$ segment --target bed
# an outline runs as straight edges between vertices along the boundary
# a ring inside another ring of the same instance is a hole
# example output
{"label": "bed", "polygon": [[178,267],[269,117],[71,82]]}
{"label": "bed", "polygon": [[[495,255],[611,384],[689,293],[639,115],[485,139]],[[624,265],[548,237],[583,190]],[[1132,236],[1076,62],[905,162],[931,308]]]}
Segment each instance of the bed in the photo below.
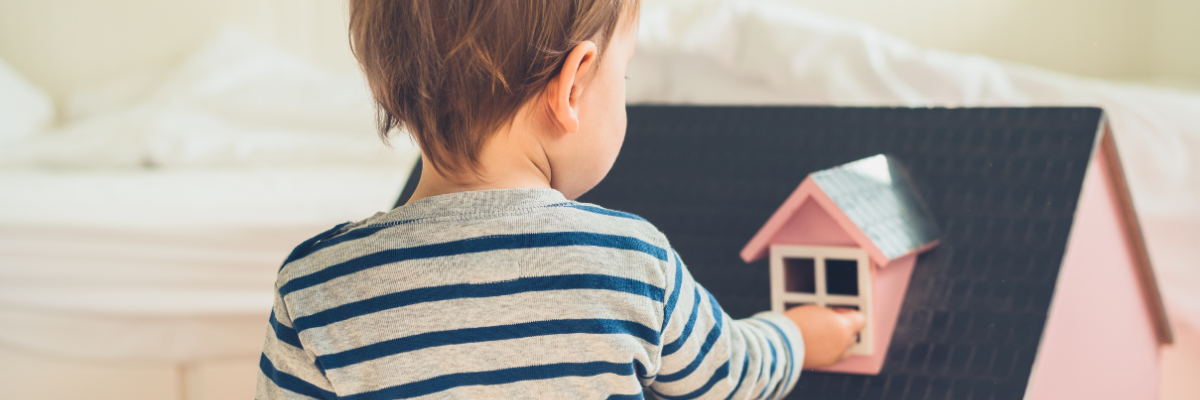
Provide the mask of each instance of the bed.
{"label": "bed", "polygon": [[[263,326],[270,308],[275,271],[294,245],[336,224],[390,209],[418,153],[408,140],[395,140],[391,147],[381,146],[373,128],[373,108],[359,78],[331,74],[234,28],[225,29],[170,72],[141,82],[141,87],[110,87],[76,96],[67,108],[78,117],[59,129],[30,134],[0,148],[0,316],[0,343],[41,354],[98,360],[182,362],[255,355],[261,350]],[[139,93],[130,100],[116,101],[112,93]],[[34,105],[38,98],[13,102]]]}

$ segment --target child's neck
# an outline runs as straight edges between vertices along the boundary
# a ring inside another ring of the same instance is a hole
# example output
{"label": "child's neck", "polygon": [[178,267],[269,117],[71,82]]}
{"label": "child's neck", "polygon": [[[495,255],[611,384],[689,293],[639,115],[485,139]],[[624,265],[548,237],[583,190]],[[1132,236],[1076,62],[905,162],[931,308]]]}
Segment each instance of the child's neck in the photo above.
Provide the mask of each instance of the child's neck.
{"label": "child's neck", "polygon": [[[427,159],[422,159],[422,171],[417,187],[409,200],[409,203],[425,198],[446,194],[469,191],[503,189],[530,188],[550,188],[549,174],[542,174],[535,168],[527,168],[533,171],[519,171],[510,169],[511,173],[497,173],[496,168],[487,168],[491,172],[479,178],[461,178],[456,180],[450,179],[438,173],[432,166]],[[470,176],[469,172],[462,175]]]}
{"label": "child's neck", "polygon": [[527,188],[551,188],[551,176],[550,163],[536,131],[545,128],[528,123],[529,119],[521,117],[520,112],[512,123],[489,138],[479,153],[478,176],[467,170],[453,178],[447,177],[437,171],[426,156],[422,158],[422,170],[420,179],[409,203],[425,198],[452,193],[482,190]]}

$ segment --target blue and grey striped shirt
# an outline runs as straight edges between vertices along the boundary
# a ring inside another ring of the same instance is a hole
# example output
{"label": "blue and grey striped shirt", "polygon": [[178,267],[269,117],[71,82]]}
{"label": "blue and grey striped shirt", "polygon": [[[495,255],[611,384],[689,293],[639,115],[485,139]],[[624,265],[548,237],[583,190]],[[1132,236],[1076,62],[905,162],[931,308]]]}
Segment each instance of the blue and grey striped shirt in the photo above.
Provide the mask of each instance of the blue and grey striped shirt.
{"label": "blue and grey striped shirt", "polygon": [[707,291],[697,284],[657,228],[637,216],[568,200],[553,189],[510,189],[455,193],[423,199],[356,223],[343,224],[299,245],[278,273],[274,305],[261,361],[256,398],[379,399],[438,398],[639,399],[736,399],[781,398],[798,380],[804,352],[799,330],[783,315],[765,312],[744,320],[731,320]]}

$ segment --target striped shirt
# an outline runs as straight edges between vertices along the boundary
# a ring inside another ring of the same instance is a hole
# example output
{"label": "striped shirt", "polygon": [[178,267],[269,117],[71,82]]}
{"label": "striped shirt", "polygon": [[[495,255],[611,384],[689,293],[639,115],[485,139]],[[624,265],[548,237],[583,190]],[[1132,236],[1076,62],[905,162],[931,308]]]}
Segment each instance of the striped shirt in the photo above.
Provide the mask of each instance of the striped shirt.
{"label": "striped shirt", "polygon": [[765,312],[744,320],[731,320],[711,295],[697,283],[661,233],[652,224],[634,215],[569,201],[553,189],[507,189],[456,193],[426,198],[356,223],[343,224],[304,242],[290,254],[278,274],[274,304],[260,364],[257,399],[553,398],[558,399],[737,399],[782,398],[798,380],[804,352],[799,330],[783,315]]}

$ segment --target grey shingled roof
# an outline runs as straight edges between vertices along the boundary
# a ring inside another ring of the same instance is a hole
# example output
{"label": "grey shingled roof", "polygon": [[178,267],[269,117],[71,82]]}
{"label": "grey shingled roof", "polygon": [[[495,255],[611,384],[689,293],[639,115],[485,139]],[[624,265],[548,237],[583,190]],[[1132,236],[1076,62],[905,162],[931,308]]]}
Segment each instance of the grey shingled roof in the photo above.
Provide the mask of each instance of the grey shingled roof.
{"label": "grey shingled roof", "polygon": [[[790,399],[927,399],[1022,400],[1047,315],[1102,111],[1094,108],[1001,108],[919,109],[875,108],[630,106],[625,146],[609,174],[598,186],[578,200],[641,215],[664,232],[693,275],[718,299],[723,309],[736,319],[770,308],[768,265],[766,258],[746,266],[738,252],[808,174],[877,154],[887,154],[903,161],[942,231],[940,246],[919,255],[884,366],[877,377],[805,371]],[[406,196],[417,182],[412,178]]]}
{"label": "grey shingled roof", "polygon": [[906,169],[896,158],[881,154],[813,173],[811,177],[822,190],[889,260],[898,258],[938,239],[939,231],[929,212],[925,209]]}

